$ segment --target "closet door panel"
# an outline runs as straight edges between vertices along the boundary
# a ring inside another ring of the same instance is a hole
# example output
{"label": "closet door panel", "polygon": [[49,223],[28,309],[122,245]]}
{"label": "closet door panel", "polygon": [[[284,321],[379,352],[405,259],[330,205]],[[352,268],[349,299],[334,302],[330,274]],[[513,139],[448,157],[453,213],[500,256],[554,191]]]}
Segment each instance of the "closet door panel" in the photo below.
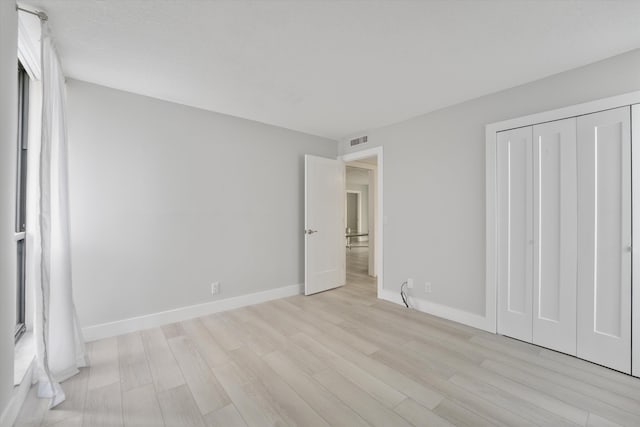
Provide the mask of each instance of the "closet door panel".
{"label": "closet door panel", "polygon": [[630,106],[578,117],[578,299],[578,327],[577,356],[624,372],[630,373],[631,363],[631,155],[630,136]]}
{"label": "closet door panel", "polygon": [[532,336],[532,181],[532,128],[528,127],[497,133],[498,202],[498,333],[531,342]]}
{"label": "closet door panel", "polygon": [[533,126],[533,152],[534,158],[533,179],[534,183],[533,196],[534,211],[533,288],[533,343],[576,356],[576,288],[577,234],[576,129],[576,119],[572,118]]}

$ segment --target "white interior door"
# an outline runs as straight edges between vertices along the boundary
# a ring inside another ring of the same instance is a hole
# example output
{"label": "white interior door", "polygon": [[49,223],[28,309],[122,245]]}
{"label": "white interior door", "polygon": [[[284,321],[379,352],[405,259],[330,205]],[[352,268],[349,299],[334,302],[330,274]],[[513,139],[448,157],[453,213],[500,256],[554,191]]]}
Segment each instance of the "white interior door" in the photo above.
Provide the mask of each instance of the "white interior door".
{"label": "white interior door", "polygon": [[306,155],[305,162],[305,296],[344,285],[345,281],[345,220],[344,216],[345,210],[344,202],[345,186],[345,170],[343,162],[336,160]]}
{"label": "white interior door", "polygon": [[634,135],[632,154],[632,178],[633,222],[636,231],[633,234],[633,246],[635,249],[632,254],[633,258],[633,273],[632,293],[633,297],[632,308],[632,375],[640,378],[640,230],[640,189],[640,105],[632,105],[632,135]]}
{"label": "white interior door", "polygon": [[531,342],[532,338],[532,283],[533,279],[532,268],[533,231],[532,222],[532,126],[497,133],[498,237],[498,333]]}
{"label": "white interior door", "polygon": [[629,374],[631,366],[631,156],[630,133],[630,106],[578,117],[578,138],[577,148],[578,158],[578,263],[577,356]]}
{"label": "white interior door", "polygon": [[534,230],[533,265],[533,343],[576,356],[576,291],[577,233],[576,118],[571,118],[533,126],[533,193],[533,226]]}

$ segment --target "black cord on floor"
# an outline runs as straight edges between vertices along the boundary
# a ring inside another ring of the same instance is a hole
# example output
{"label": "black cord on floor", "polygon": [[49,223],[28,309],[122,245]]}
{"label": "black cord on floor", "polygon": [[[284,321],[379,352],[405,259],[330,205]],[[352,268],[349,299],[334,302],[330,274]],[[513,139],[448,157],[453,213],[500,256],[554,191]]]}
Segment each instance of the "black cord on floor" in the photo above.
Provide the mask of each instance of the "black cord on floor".
{"label": "black cord on floor", "polygon": [[404,288],[404,287],[408,285],[407,281],[406,281],[401,284],[400,294],[402,299],[406,307],[409,308],[408,301],[408,296]]}

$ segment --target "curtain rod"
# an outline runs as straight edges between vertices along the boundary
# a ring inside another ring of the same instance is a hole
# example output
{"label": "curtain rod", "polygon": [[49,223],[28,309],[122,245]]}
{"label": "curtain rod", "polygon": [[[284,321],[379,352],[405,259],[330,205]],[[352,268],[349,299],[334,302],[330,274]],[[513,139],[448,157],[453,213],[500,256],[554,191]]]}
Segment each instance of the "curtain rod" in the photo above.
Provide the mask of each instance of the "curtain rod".
{"label": "curtain rod", "polygon": [[36,16],[41,20],[44,21],[48,21],[48,16],[45,12],[39,11],[34,11],[20,7],[16,5],[16,9]]}

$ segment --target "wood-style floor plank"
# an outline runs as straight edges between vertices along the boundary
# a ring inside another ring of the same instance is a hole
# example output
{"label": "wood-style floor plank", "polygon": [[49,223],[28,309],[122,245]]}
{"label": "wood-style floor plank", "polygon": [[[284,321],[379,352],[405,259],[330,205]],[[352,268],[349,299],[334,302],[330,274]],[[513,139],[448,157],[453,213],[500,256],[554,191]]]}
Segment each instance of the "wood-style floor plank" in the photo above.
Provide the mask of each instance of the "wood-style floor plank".
{"label": "wood-style floor plank", "polygon": [[501,407],[506,411],[510,411],[532,422],[537,425],[552,425],[558,427],[568,427],[578,425],[543,409],[513,395],[491,386],[477,379],[464,376],[460,374],[456,374],[449,380],[453,383],[482,398],[490,401]]}
{"label": "wood-style floor plank", "polygon": [[393,409],[397,413],[417,427],[454,427],[453,424],[411,399],[406,399]]}
{"label": "wood-style floor plank", "polygon": [[589,414],[589,416],[587,424],[588,427],[621,427],[620,425],[609,420],[601,417],[595,414]]}
{"label": "wood-style floor plank", "polygon": [[237,409],[248,426],[252,427],[271,426],[282,426],[286,425],[278,413],[264,398],[263,393],[257,394],[254,387],[251,386],[251,381],[233,361],[227,364],[216,367],[215,373],[217,377],[230,397]]}
{"label": "wood-style floor plank", "polygon": [[54,427],[82,427],[83,417],[81,414],[66,419],[54,424],[51,425]]}
{"label": "wood-style floor plank", "polygon": [[184,330],[182,329],[182,325],[179,323],[171,323],[173,324],[169,324],[161,326],[161,329],[166,340],[180,336],[184,336],[185,334]]}
{"label": "wood-style floor plank", "polygon": [[157,392],[167,390],[176,387],[185,383],[182,373],[177,363],[162,331],[159,327],[154,329],[146,330],[141,333],[154,384]]}
{"label": "wood-style floor plank", "polygon": [[144,349],[144,345],[140,333],[136,332],[117,337],[119,356],[120,378],[123,391],[127,391],[144,385],[151,384],[153,381]]}
{"label": "wood-style floor plank", "polygon": [[250,324],[250,323],[238,316],[234,316],[232,312],[225,312],[220,315],[220,317],[225,323],[225,327],[240,339],[243,344],[240,348],[246,345],[252,349],[257,355],[263,355],[271,352],[277,350],[277,343],[270,339],[270,337],[264,335]]}
{"label": "wood-style floor plank", "polygon": [[221,408],[231,403],[230,399],[220,384],[212,371],[198,351],[196,346],[189,337],[179,336],[168,340],[170,346],[183,374],[183,376],[193,396],[202,415]]}
{"label": "wood-style floor plank", "polygon": [[464,406],[448,399],[444,399],[434,410],[437,415],[447,420],[454,425],[458,427],[494,427],[498,425],[496,422],[488,420]]}
{"label": "wood-style floor plank", "polygon": [[325,371],[314,375],[315,379],[373,426],[380,427],[394,426],[397,427],[407,427],[411,425],[403,418],[388,408],[381,404],[365,391],[349,381],[340,374],[334,371]]}
{"label": "wood-style floor plank", "polygon": [[229,360],[227,352],[221,347],[209,332],[200,319],[192,319],[181,323],[182,328],[186,334],[196,346],[198,350],[204,359],[211,368],[228,362]]}
{"label": "wood-style floor plank", "polygon": [[373,375],[355,364],[341,357],[331,350],[323,346],[313,339],[303,334],[298,334],[291,338],[299,344],[313,353],[317,354],[325,360],[333,369],[341,374],[364,390],[388,408],[392,408],[406,398],[404,394],[390,386]]}
{"label": "wood-style floor plank", "polygon": [[165,425],[168,426],[194,427],[205,427],[205,425],[197,405],[193,398],[189,389],[185,384],[168,390],[162,391],[157,394]]}
{"label": "wood-style floor plank", "polygon": [[489,359],[485,363],[496,364],[501,366],[505,366],[522,371],[553,384],[564,387],[607,404],[614,407],[631,413],[640,417],[640,403],[637,399],[640,395],[640,390],[635,397],[636,399],[615,393],[603,388],[595,386],[569,376],[537,366],[535,367],[525,364],[503,361],[496,362]]}
{"label": "wood-style floor plank", "polygon": [[321,416],[332,426],[353,427],[361,426],[364,427],[368,425],[365,421],[352,410],[335,397],[298,367],[299,366],[285,355],[279,352],[274,352],[265,356],[264,358],[268,365],[280,376]]}
{"label": "wood-style floor plank", "polygon": [[268,303],[263,303],[250,307],[260,319],[261,322],[272,325],[281,335],[289,336],[302,331],[297,326],[297,322],[291,322],[290,318],[285,315],[272,304]]}
{"label": "wood-style floor plank", "polygon": [[242,340],[226,327],[225,323],[218,315],[214,314],[214,315],[205,316],[200,319],[209,332],[225,351],[231,351],[241,347],[243,345]]}
{"label": "wood-style floor plank", "polygon": [[87,349],[90,366],[89,371],[89,376],[88,389],[90,390],[103,387],[110,384],[119,383],[120,379],[118,355],[118,339],[115,337],[89,343]]}
{"label": "wood-style floor plank", "polygon": [[483,382],[501,390],[512,396],[518,396],[532,404],[578,425],[585,425],[588,416],[588,412],[568,403],[561,399],[554,398],[545,392],[535,388],[530,384],[524,384],[502,375],[488,372],[482,369],[472,371],[468,370],[466,374]]}
{"label": "wood-style floor plank", "polygon": [[116,427],[123,426],[122,401],[120,381],[112,384],[88,390],[83,415],[82,427]]}
{"label": "wood-style floor plank", "polygon": [[310,426],[328,426],[325,420],[316,413],[310,405],[306,402],[275,372],[260,358],[256,355],[248,348],[244,347],[233,351],[234,360],[240,368],[244,370],[251,378],[254,386],[258,389],[264,390],[264,399],[270,403],[287,423],[291,425]]}
{"label": "wood-style floor plank", "polygon": [[[294,338],[306,343],[311,349],[315,348],[317,353],[324,352],[323,348],[327,349],[373,376],[383,383],[391,387],[402,394],[401,398],[407,396],[413,398],[420,403],[430,408],[434,407],[442,400],[443,396],[439,393],[428,386],[419,383],[395,369],[392,364],[386,364],[376,360],[377,352],[370,356],[365,355],[354,350],[345,345],[341,342],[330,337],[324,334],[319,334],[314,337],[323,347],[316,347],[314,341],[302,335]],[[352,372],[348,372],[347,376],[358,383],[358,379],[352,376]]]}
{"label": "wood-style floor plank", "polygon": [[216,411],[210,413],[205,416],[205,424],[209,427],[247,427],[247,425],[242,417],[233,404],[230,404]]}
{"label": "wood-style floor plank", "polygon": [[289,359],[298,364],[301,370],[310,375],[320,372],[329,368],[329,366],[319,357],[306,349],[301,347],[292,341],[289,341],[280,351],[285,354],[286,354]]}
{"label": "wood-style floor plank", "polygon": [[608,381],[602,385],[606,388],[610,387],[614,384],[624,385],[629,388],[623,389],[621,394],[635,397],[640,403],[640,382],[636,378],[611,369],[604,369],[600,366],[568,355],[551,350],[541,348],[539,354],[542,360],[548,360],[553,361],[563,368],[581,373],[577,375],[583,375],[588,374],[589,381],[595,381],[595,375]]}
{"label": "wood-style floor plank", "polygon": [[574,391],[567,387],[546,381],[536,376],[515,367],[488,360],[482,363],[482,367],[521,383],[525,383],[539,391],[547,394],[551,397],[564,401],[577,408],[582,409],[586,414],[593,413],[622,425],[640,425],[640,416],[615,408],[608,404],[585,394]]}
{"label": "wood-style floor plank", "polygon": [[319,317],[307,310],[302,313],[298,313],[298,321],[310,323],[321,332],[330,334],[337,339],[349,345],[366,354],[371,354],[379,349],[376,345],[369,341],[352,334],[332,323],[324,321]]}
{"label": "wood-style floor plank", "polygon": [[131,390],[123,391],[122,395],[123,405],[123,417],[125,427],[140,427],[165,426],[164,421],[154,388],[153,384],[148,384]]}

